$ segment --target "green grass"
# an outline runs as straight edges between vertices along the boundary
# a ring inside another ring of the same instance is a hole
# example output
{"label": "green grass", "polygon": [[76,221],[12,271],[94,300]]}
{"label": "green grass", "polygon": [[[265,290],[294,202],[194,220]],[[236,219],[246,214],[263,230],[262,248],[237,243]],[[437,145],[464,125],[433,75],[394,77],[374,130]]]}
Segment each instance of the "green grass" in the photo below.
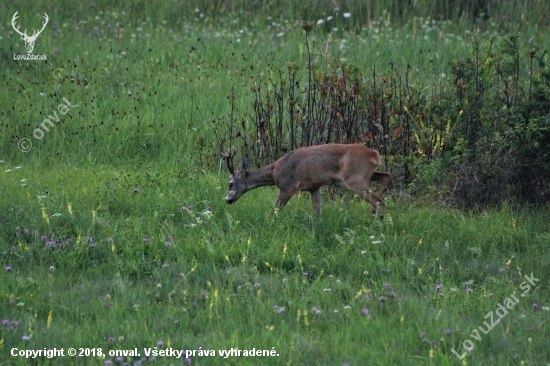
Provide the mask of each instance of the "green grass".
{"label": "green grass", "polygon": [[[58,14],[48,7],[20,10],[23,29],[40,23],[40,13],[46,9],[51,22],[37,41],[35,53],[49,53],[48,62],[11,60],[11,53],[24,53],[24,42],[11,34],[7,19],[0,24],[2,72],[0,138],[0,319],[0,365],[22,365],[34,362],[10,356],[12,348],[35,350],[46,348],[101,348],[106,357],[82,357],[80,364],[105,364],[110,350],[138,348],[141,356],[124,360],[133,363],[145,356],[144,348],[203,350],[277,350],[277,357],[191,357],[193,365],[280,365],[457,365],[548,365],[550,251],[549,208],[500,208],[472,214],[437,207],[389,190],[384,222],[373,220],[365,203],[348,193],[334,199],[324,192],[321,217],[314,219],[308,194],[294,198],[280,213],[271,212],[278,191],[270,186],[250,192],[231,207],[223,202],[228,173],[219,171],[218,147],[212,132],[212,120],[222,124],[229,119],[231,89],[235,88],[237,116],[246,122],[253,98],[250,88],[273,77],[290,62],[305,66],[306,49],[300,19],[267,18],[267,12],[244,20],[232,12],[212,22],[193,12],[178,18],[161,5],[157,14],[139,1],[127,7],[103,9],[100,3],[93,9],[62,8]],[[391,59],[400,70],[411,64],[411,84],[421,90],[448,73],[449,61],[471,48],[468,38],[476,29],[469,25],[415,18],[401,27],[380,13],[370,30],[337,19],[330,40],[328,61],[342,58],[360,66],[367,75],[374,66],[382,74]],[[526,43],[531,36],[539,47],[549,49],[547,32],[527,20],[518,25],[516,21],[492,19],[478,32],[481,37],[521,30]],[[505,299],[519,293],[525,274],[541,279],[493,329],[476,340],[471,335]],[[77,105],[38,141],[32,133],[65,98]],[[76,364],[74,357],[40,358],[34,364]],[[315,28],[314,49],[319,52],[331,29]],[[464,353],[463,341],[472,340],[475,349],[460,362],[451,350]],[[34,144],[29,152],[21,153],[16,143],[25,136]],[[180,359],[157,356],[157,364],[182,364]],[[5,20],[16,10],[1,4]]]}

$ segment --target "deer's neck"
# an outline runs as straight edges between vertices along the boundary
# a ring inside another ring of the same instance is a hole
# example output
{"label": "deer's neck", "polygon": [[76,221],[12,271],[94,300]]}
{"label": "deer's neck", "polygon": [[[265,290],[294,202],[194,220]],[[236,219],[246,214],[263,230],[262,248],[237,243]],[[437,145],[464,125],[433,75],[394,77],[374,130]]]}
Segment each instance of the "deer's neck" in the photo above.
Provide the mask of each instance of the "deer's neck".
{"label": "deer's neck", "polygon": [[264,167],[255,170],[249,171],[246,179],[248,190],[253,189],[258,187],[265,186],[275,185],[275,182],[273,178],[273,174],[274,164],[271,164]]}

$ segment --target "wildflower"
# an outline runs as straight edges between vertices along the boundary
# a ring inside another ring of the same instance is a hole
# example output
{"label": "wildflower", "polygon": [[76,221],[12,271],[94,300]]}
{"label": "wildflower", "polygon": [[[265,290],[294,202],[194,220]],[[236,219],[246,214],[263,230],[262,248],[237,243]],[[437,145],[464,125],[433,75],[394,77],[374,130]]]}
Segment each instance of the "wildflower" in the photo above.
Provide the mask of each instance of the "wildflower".
{"label": "wildflower", "polygon": [[162,265],[162,269],[164,269],[168,268],[168,263],[167,265],[166,263]]}
{"label": "wildflower", "polygon": [[388,283],[385,283],[384,286],[387,290],[390,286]]}
{"label": "wildflower", "polygon": [[533,303],[532,306],[535,310],[536,309],[538,308],[538,304],[537,303]]}
{"label": "wildflower", "polygon": [[307,277],[309,274],[308,272],[303,272],[303,276]]}
{"label": "wildflower", "polygon": [[389,297],[394,298],[395,296],[395,294],[392,290],[388,295]]}
{"label": "wildflower", "polygon": [[466,290],[468,294],[472,293],[474,291],[470,288],[466,288],[468,289]]}
{"label": "wildflower", "polygon": [[2,321],[2,325],[7,326],[10,324],[10,320],[9,319],[5,319],[3,320]]}
{"label": "wildflower", "polygon": [[463,286],[467,286],[470,284],[468,283],[470,282],[466,281],[462,283]]}
{"label": "wildflower", "polygon": [[184,360],[187,364],[191,364],[192,362],[191,358],[185,358],[185,360]]}
{"label": "wildflower", "polygon": [[107,366],[109,366],[113,364],[112,360],[108,359],[104,361],[104,364]]}
{"label": "wildflower", "polygon": [[362,307],[361,312],[363,315],[367,315],[369,314],[369,310],[367,308],[363,308]]}
{"label": "wildflower", "polygon": [[145,243],[149,242],[149,238],[144,238],[141,240]]}
{"label": "wildflower", "polygon": [[314,307],[311,309],[312,313],[313,313],[317,315],[318,315],[322,312],[321,311],[319,308],[315,307]]}
{"label": "wildflower", "polygon": [[448,335],[452,335],[452,329],[447,329],[449,330],[445,330],[445,333]]}
{"label": "wildflower", "polygon": [[493,293],[489,293],[488,296],[490,298],[494,297],[493,296]]}
{"label": "wildflower", "polygon": [[157,342],[157,346],[160,347],[162,347],[164,345],[164,341],[160,340]]}
{"label": "wildflower", "polygon": [[386,299],[384,296],[380,296],[379,299],[380,302],[384,302]]}
{"label": "wildflower", "polygon": [[30,341],[30,336],[26,335],[23,335],[22,338],[22,340],[26,342]]}
{"label": "wildflower", "polygon": [[439,291],[442,287],[444,285],[440,284],[436,284],[438,285],[435,285],[435,290]]}
{"label": "wildflower", "polygon": [[5,270],[9,272],[12,271],[12,267],[11,266],[7,266],[6,265]]}
{"label": "wildflower", "polygon": [[115,338],[113,337],[108,337],[107,340],[107,342],[111,343],[115,341]]}
{"label": "wildflower", "polygon": [[122,363],[124,359],[122,358],[124,357],[119,357],[121,356],[115,358],[115,360],[116,363]]}
{"label": "wildflower", "polygon": [[132,192],[136,194],[140,192],[141,191],[137,188],[134,188],[133,190],[134,191]]}

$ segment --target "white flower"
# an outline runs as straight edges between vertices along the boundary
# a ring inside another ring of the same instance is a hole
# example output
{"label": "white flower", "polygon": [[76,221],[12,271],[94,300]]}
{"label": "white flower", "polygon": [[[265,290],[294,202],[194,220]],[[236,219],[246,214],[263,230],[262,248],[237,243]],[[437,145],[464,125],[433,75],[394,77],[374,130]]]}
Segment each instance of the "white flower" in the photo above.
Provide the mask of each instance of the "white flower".
{"label": "white flower", "polygon": [[346,18],[350,18],[351,17],[351,13],[345,12],[347,13],[343,13],[343,17]]}

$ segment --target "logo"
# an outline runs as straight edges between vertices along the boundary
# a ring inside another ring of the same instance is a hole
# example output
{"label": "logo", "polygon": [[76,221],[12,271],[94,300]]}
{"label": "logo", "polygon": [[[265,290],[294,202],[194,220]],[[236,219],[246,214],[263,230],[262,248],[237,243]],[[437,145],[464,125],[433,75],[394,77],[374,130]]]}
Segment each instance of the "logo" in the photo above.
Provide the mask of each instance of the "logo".
{"label": "logo", "polygon": [[18,11],[16,11],[12,18],[11,24],[13,28],[21,37],[25,43],[27,55],[18,55],[14,54],[14,60],[47,60],[46,55],[38,55],[32,54],[35,44],[37,38],[42,32],[45,28],[47,24],[49,19],[47,14],[44,15],[44,20],[42,28],[38,31],[34,30],[32,35],[28,36],[26,28],[24,32],[19,31],[19,26],[16,26],[16,20],[18,17]]}

